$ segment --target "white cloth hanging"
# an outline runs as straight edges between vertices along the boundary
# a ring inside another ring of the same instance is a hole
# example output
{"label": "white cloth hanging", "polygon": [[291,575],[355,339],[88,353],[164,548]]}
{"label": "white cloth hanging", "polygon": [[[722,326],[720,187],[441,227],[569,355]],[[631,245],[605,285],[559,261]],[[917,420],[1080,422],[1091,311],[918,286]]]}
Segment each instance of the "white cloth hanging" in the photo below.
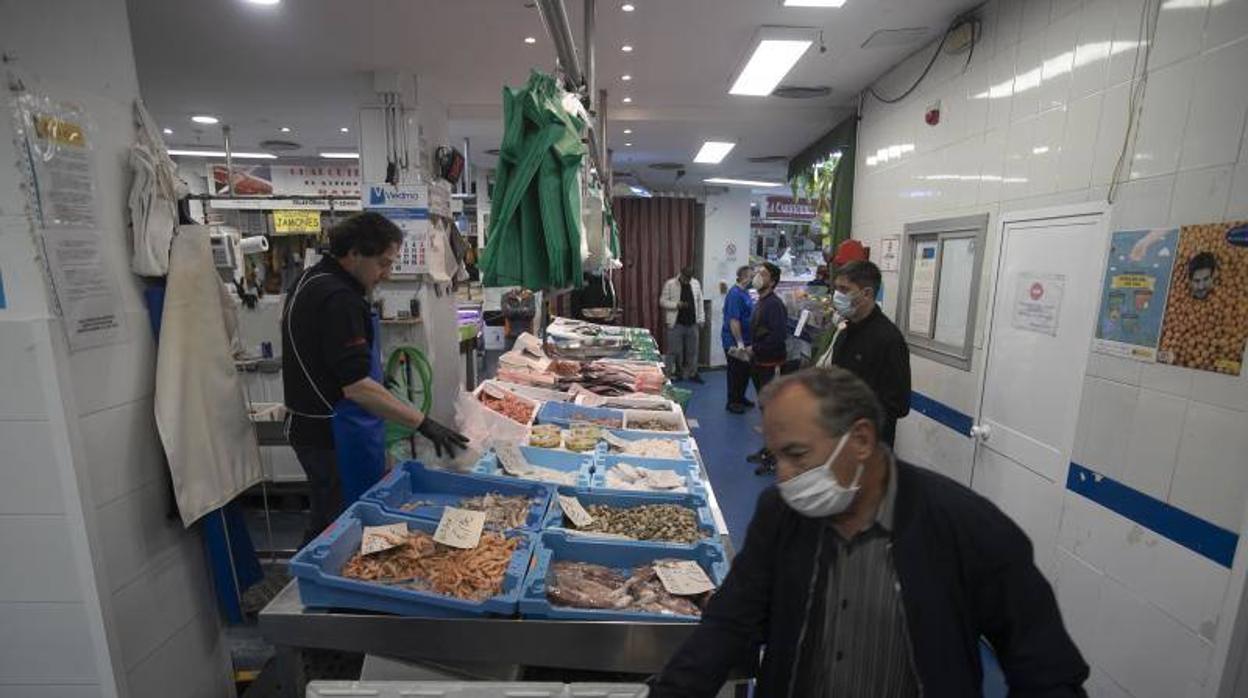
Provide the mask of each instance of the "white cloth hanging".
{"label": "white cloth hanging", "polygon": [[171,241],[178,222],[177,201],[187,194],[187,185],[178,177],[176,166],[170,158],[153,120],[140,99],[134,105],[138,133],[130,151],[130,164],[132,179],[129,197],[129,208],[133,251],[131,265],[133,273],[144,276],[165,276],[168,270]]}
{"label": "white cloth hanging", "polygon": [[172,244],[158,349],[155,402],[156,420],[169,465],[175,494],[184,525],[189,526],[203,515],[218,509],[262,478],[260,454],[243,387],[231,354],[227,312],[222,299],[221,282],[213,262],[207,226],[180,226]]}

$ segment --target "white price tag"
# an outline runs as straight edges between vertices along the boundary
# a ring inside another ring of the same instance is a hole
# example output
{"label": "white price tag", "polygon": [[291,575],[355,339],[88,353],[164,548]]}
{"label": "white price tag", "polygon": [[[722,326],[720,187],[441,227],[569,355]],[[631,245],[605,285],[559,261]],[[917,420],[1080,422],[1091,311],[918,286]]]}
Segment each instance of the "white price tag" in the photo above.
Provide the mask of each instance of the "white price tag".
{"label": "white price tag", "polygon": [[559,494],[558,497],[560,505],[564,513],[573,524],[578,527],[584,527],[592,524],[594,520],[592,516],[588,513],[575,496],[567,496]]}
{"label": "white price tag", "polygon": [[452,507],[446,507],[433,537],[435,542],[454,547],[464,549],[474,548],[479,544],[486,518],[486,512],[460,509]]}
{"label": "white price tag", "polygon": [[514,444],[501,444],[494,447],[501,466],[505,472],[513,476],[520,477],[529,474],[532,469],[518,446]]}
{"label": "white price tag", "polygon": [[616,436],[605,430],[601,434],[601,439],[611,446],[625,452],[628,448],[631,442]]}
{"label": "white price tag", "polygon": [[810,314],[809,310],[803,309],[800,314],[798,322],[794,332],[794,337],[800,337],[808,320],[809,320]]}
{"label": "white price tag", "polygon": [[673,595],[682,596],[692,596],[715,590],[715,585],[696,561],[686,560],[655,561],[654,567],[658,577],[666,590]]}
{"label": "white price tag", "polygon": [[402,545],[406,542],[408,534],[407,524],[402,523],[380,526],[365,526],[363,530],[360,554],[366,556]]}

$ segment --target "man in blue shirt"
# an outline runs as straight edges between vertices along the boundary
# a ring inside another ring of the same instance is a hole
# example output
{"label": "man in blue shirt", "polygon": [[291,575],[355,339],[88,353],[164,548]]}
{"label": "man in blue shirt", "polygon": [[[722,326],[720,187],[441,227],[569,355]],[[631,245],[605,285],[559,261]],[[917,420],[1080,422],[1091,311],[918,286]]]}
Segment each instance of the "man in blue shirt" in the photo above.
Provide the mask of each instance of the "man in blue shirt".
{"label": "man in blue shirt", "polygon": [[750,343],[750,320],[753,310],[753,301],[748,292],[752,277],[752,267],[742,266],[736,271],[736,282],[729,290],[724,301],[721,337],[727,360],[727,410],[735,414],[741,414],[754,405],[745,395],[750,377],[750,363],[747,348]]}

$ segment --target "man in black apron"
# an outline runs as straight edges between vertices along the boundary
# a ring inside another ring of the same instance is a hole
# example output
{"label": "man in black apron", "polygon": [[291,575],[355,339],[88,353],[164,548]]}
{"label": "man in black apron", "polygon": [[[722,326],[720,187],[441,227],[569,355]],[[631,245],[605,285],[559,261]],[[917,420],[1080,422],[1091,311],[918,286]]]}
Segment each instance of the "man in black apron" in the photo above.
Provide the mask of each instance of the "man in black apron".
{"label": "man in black apron", "polygon": [[442,425],[391,395],[382,385],[378,346],[379,325],[369,306],[368,294],[388,276],[403,239],[403,231],[382,215],[366,212],[351,217],[329,230],[330,253],[298,277],[288,293],[282,319],[282,363],[288,437],[311,486],[311,516],[305,542],[319,533],[384,473],[384,420],[389,420],[418,431],[432,442],[440,456],[466,446],[466,437]]}

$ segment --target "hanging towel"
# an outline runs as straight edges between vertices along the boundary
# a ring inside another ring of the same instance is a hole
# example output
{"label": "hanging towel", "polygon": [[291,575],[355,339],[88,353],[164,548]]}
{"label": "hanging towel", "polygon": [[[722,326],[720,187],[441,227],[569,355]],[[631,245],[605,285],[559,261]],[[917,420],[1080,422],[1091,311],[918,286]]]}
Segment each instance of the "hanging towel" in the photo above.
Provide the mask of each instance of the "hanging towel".
{"label": "hanging towel", "polygon": [[227,316],[220,292],[221,282],[212,260],[208,226],[180,226],[172,244],[157,361],[155,407],[157,423],[171,473],[175,494],[184,525],[188,526],[205,514],[218,509],[261,479],[260,454],[254,428],[250,421],[242,383],[235,368],[227,328]]}
{"label": "hanging towel", "polygon": [[188,193],[187,185],[181,180],[150,115],[141,101],[136,99],[134,105],[137,137],[130,151],[131,185],[128,202],[132,237],[132,251],[131,268],[134,274],[144,276],[163,276],[167,275],[171,241],[178,221],[177,201]]}

